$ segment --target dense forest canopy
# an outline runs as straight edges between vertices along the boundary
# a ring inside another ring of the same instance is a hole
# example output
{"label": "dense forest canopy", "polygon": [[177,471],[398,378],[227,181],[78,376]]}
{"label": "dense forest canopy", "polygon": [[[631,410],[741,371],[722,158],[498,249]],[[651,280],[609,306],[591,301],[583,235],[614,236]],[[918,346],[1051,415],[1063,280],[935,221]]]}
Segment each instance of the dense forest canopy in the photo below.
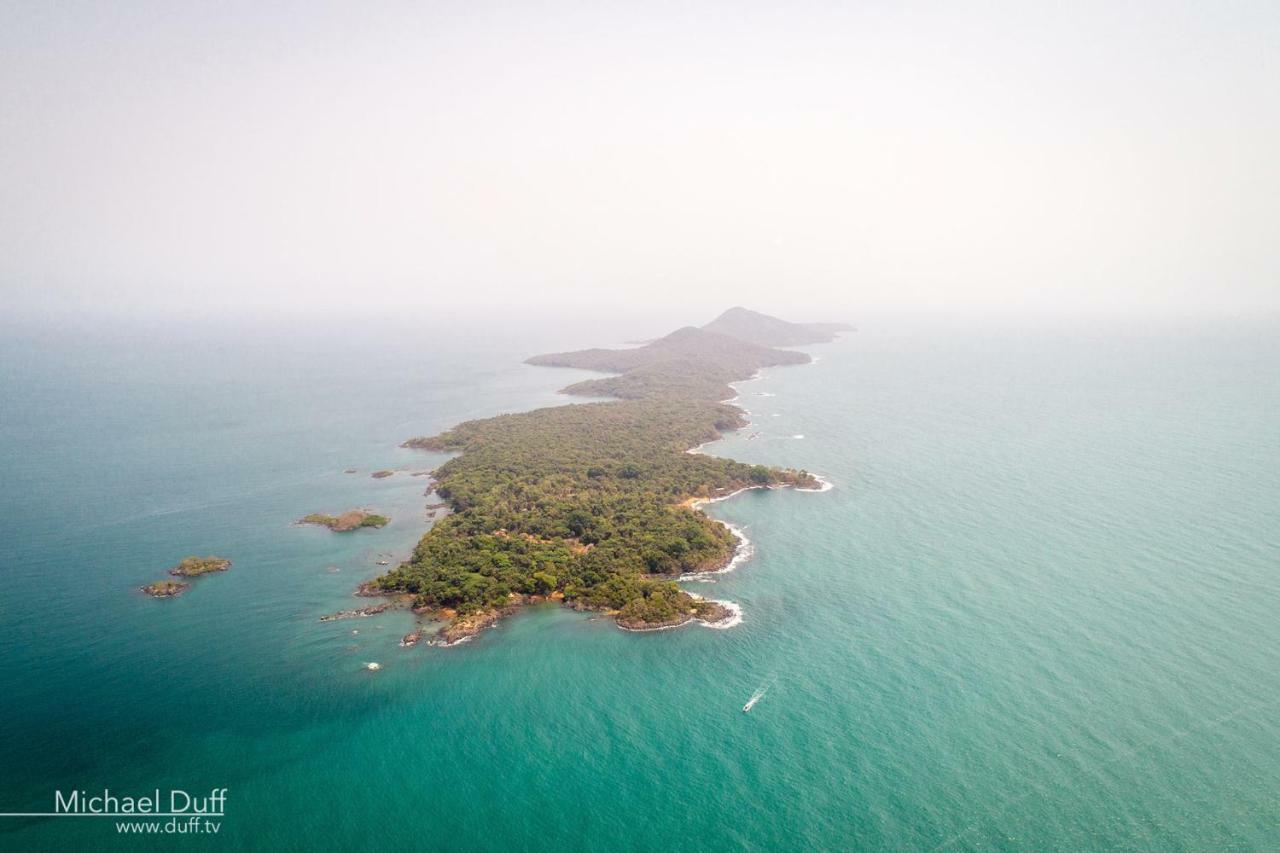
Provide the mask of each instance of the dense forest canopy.
{"label": "dense forest canopy", "polygon": [[[436,470],[437,491],[453,510],[422,537],[411,559],[374,581],[376,590],[413,593],[416,607],[453,610],[461,615],[503,607],[522,596],[554,596],[580,608],[614,610],[619,623],[629,627],[666,625],[713,614],[717,606],[692,597],[671,581],[682,573],[716,569],[732,558],[737,542],[728,529],[690,506],[691,499],[713,497],[746,487],[780,485],[815,487],[819,484],[808,472],[772,468],[686,452],[746,423],[740,409],[721,401],[733,395],[727,383],[748,378],[762,367],[809,362],[808,355],[775,349],[715,332],[686,328],[641,347],[619,350],[598,349],[533,357],[529,363],[612,371],[619,375],[573,384],[565,393],[619,397],[620,401],[559,406],[463,423],[440,435],[406,441],[405,446],[460,454]],[[829,340],[830,332],[767,318],[790,328],[790,340]]]}

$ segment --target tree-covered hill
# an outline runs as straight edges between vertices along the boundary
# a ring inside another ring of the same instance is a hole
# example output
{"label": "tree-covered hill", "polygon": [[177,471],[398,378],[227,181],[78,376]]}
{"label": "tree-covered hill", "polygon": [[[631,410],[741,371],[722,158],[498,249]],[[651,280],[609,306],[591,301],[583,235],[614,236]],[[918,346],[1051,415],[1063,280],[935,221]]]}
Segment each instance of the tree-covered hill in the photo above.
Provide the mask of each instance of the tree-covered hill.
{"label": "tree-covered hill", "polygon": [[693,327],[685,327],[640,347],[625,349],[593,349],[536,356],[526,360],[530,364],[584,369],[621,374],[607,378],[580,382],[563,389],[565,393],[586,396],[610,396],[626,399],[670,397],[715,401],[728,399],[734,395],[728,383],[748,378],[762,367],[809,363],[810,357],[806,354],[776,349]]}
{"label": "tree-covered hill", "polygon": [[620,373],[639,368],[675,361],[744,372],[748,375],[760,367],[806,363],[811,359],[805,354],[774,349],[715,332],[693,327],[684,327],[645,345],[626,349],[590,349],[573,352],[549,354],[531,357],[527,362],[536,365],[566,367]]}

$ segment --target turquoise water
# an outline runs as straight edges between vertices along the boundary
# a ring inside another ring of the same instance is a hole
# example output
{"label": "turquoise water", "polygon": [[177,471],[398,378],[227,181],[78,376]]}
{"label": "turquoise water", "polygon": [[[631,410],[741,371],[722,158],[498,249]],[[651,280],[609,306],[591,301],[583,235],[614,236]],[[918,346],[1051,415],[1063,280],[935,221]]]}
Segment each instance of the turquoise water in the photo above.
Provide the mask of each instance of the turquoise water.
{"label": "turquoise water", "polygon": [[[459,323],[389,323],[309,330],[263,326],[8,328],[0,353],[0,649],[0,811],[51,811],[54,790],[230,789],[219,835],[182,838],[180,847],[207,849],[1062,849],[1259,850],[1280,848],[1280,327],[1266,324],[1040,329],[875,323],[835,344],[810,348],[821,360],[738,386],[754,425],[706,449],[746,460],[807,467],[837,484],[829,493],[749,492],[710,509],[747,531],[756,553],[739,571],[689,589],[743,606],[739,627],[633,634],[553,606],[534,608],[459,648],[397,648],[407,614],[322,624],[385,552],[402,557],[425,528],[422,471],[444,458],[395,448],[400,440],[470,418],[564,401],[552,392],[581,374],[520,365],[526,354],[661,332],[605,323],[571,332],[543,322],[495,336]],[[171,849],[174,839],[118,837],[110,820],[0,818],[0,849]],[[223,553],[235,566],[168,602],[133,592],[185,553]],[[289,523],[305,512],[365,505],[393,516],[390,527],[343,537]],[[386,467],[407,472],[376,481],[367,472]],[[765,688],[749,715],[742,703]]]}

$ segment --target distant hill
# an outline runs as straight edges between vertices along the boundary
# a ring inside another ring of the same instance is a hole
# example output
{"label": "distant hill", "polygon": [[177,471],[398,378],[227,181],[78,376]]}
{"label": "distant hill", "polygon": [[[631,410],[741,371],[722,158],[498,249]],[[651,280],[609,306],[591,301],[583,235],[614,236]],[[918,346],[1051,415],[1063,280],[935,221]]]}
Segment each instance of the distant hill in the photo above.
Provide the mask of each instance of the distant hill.
{"label": "distant hill", "polygon": [[780,347],[829,342],[841,331],[852,331],[854,327],[843,323],[794,323],[740,307],[732,307],[702,328],[706,331],[728,336],[761,346]]}
{"label": "distant hill", "polygon": [[718,363],[727,366],[744,366],[750,372],[765,366],[809,363],[810,357],[804,354],[777,350],[730,336],[690,326],[679,329],[646,345],[627,349],[594,349],[534,356],[527,361],[534,365],[567,367],[621,373],[638,368],[675,360]]}
{"label": "distant hill", "polygon": [[762,367],[808,363],[812,359],[806,354],[775,349],[695,327],[685,327],[643,346],[627,349],[594,349],[534,356],[526,361],[533,365],[567,367],[623,374],[617,377],[581,382],[564,389],[566,393],[591,396],[613,396],[625,399],[637,399],[658,396],[677,396],[711,400],[726,399],[734,395],[727,383],[747,378]]}
{"label": "distant hill", "polygon": [[746,379],[763,367],[809,363],[809,355],[774,347],[831,341],[837,332],[853,329],[842,323],[793,323],[739,307],[730,309],[704,328],[685,327],[644,345],[626,349],[592,349],[535,356],[526,361],[533,365],[566,367],[620,374],[612,377],[582,381],[563,389],[564,393],[627,399],[678,398],[717,401],[735,396],[729,383]]}

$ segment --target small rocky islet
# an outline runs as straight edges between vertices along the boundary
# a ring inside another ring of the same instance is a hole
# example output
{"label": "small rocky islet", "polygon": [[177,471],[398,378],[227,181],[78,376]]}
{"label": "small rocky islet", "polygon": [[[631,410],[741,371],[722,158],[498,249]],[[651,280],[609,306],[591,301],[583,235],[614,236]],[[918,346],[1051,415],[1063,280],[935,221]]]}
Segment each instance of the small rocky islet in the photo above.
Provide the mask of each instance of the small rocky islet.
{"label": "small rocky islet", "polygon": [[[232,564],[229,559],[213,556],[187,556],[167,571],[170,575],[183,578],[195,578],[214,573],[226,571]],[[153,597],[168,598],[177,596],[188,590],[192,584],[184,581],[162,580],[140,587],[141,591]]]}
{"label": "small rocky islet", "polygon": [[390,603],[382,603],[375,605],[367,606],[362,608],[348,609],[324,616],[320,618],[320,622],[326,622],[343,620],[353,618],[361,618],[376,615],[390,609],[393,605]]}
{"label": "small rocky islet", "polygon": [[190,583],[168,580],[160,580],[144,586],[139,589],[152,597],[162,598],[175,597],[183,593],[190,587]]}

